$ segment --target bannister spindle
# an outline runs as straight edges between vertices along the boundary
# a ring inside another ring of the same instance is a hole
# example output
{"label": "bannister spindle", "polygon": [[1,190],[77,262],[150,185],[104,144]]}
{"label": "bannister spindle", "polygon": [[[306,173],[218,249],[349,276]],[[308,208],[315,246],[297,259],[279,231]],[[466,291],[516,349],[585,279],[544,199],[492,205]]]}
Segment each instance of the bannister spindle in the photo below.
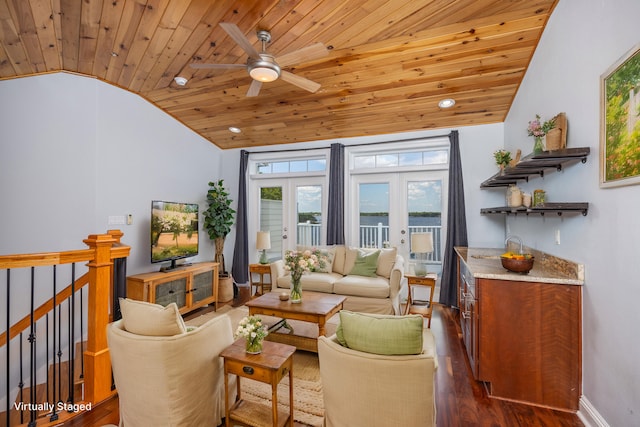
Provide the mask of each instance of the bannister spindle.
{"label": "bannister spindle", "polygon": [[60,387],[57,383],[58,379],[56,375],[56,325],[57,291],[57,266],[53,264],[53,292],[52,307],[53,305],[52,316],[53,321],[52,328],[52,339],[53,343],[52,350],[52,359],[53,365],[52,369],[53,379],[53,383],[52,388],[53,394],[51,402],[54,402],[50,419],[50,421],[56,421],[59,417],[57,411],[56,389]]}
{"label": "bannister spindle", "polygon": [[75,263],[71,263],[72,272],[71,285],[70,320],[69,355],[70,363],[69,370],[69,392],[68,403],[74,403],[74,379],[75,357],[75,290]]}
{"label": "bannister spindle", "polygon": [[80,288],[80,340],[81,352],[80,350],[81,367],[80,378],[84,378],[84,338],[83,327],[84,323],[83,292],[83,288]]}
{"label": "bannister spindle", "polygon": [[62,331],[62,321],[61,317],[62,305],[62,301],[57,309],[58,311],[58,339],[57,354],[58,358],[57,362],[58,378],[60,379],[58,382],[58,400],[55,402],[57,403],[62,401],[61,395],[62,397],[62,383],[61,376],[62,378],[61,367],[62,347],[61,343]]}
{"label": "bannister spindle", "polygon": [[[20,402],[24,402],[24,374],[23,369],[24,365],[23,360],[23,333],[21,332],[19,336],[19,385],[18,383],[19,388]],[[24,410],[20,408],[20,423],[23,424],[24,422]]]}
{"label": "bannister spindle", "polygon": [[10,398],[9,400],[10,392],[10,340],[9,332],[10,330],[10,290],[11,286],[10,273],[10,269],[7,269],[6,274],[7,278],[6,279],[7,286],[6,295],[6,329],[7,333],[6,348],[6,416],[6,426],[10,426]]}
{"label": "bannister spindle", "polygon": [[36,361],[36,349],[34,313],[35,307],[35,267],[31,267],[30,300],[30,333],[28,339],[30,343],[30,404],[31,402],[30,411],[30,420],[28,426],[33,427],[36,425],[36,412],[33,405],[36,403],[36,387],[37,383],[36,372],[37,368]]}
{"label": "bannister spindle", "polygon": [[[46,346],[45,355],[45,362],[48,363],[48,354],[50,346],[49,341],[49,312],[45,316],[45,348]],[[50,379],[48,374],[48,370],[47,370],[45,382],[46,384],[46,402],[50,402]]]}

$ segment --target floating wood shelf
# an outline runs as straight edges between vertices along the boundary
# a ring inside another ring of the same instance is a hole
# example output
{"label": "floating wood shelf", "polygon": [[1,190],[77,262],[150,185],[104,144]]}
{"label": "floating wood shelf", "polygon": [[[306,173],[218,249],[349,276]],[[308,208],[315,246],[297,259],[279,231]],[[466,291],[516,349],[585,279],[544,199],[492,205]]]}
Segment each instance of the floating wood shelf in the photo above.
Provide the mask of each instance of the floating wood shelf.
{"label": "floating wood shelf", "polygon": [[523,158],[518,164],[513,167],[507,167],[503,174],[498,173],[480,184],[480,188],[506,187],[523,180],[528,182],[530,176],[535,176],[544,177],[545,171],[561,171],[564,166],[580,161],[585,164],[587,157],[590,153],[590,147],[584,147],[580,148],[573,148],[543,152],[539,154],[531,154]]}
{"label": "floating wood shelf", "polygon": [[584,216],[586,216],[588,212],[588,203],[545,203],[543,206],[527,208],[522,206],[517,208],[511,207],[505,207],[481,208],[481,214],[498,214],[515,215],[522,214],[524,215],[535,214],[543,216],[547,213],[556,213],[559,217],[564,213],[580,213]]}

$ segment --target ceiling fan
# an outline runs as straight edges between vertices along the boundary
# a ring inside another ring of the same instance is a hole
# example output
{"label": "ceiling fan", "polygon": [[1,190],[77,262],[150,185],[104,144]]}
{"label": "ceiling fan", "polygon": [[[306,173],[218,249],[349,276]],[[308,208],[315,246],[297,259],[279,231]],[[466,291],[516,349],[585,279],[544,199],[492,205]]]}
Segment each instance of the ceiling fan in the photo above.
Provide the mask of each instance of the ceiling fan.
{"label": "ceiling fan", "polygon": [[258,52],[237,25],[223,22],[219,24],[229,35],[248,55],[247,64],[207,64],[191,63],[191,67],[197,69],[230,69],[245,68],[253,79],[246,96],[253,97],[259,94],[263,82],[270,82],[280,78],[285,81],[310,92],[314,93],[320,88],[321,84],[281,69],[284,67],[319,58],[328,55],[328,50],[323,44],[319,42],[281,56],[277,59],[266,51],[266,44],[271,41],[271,34],[263,29],[257,32],[258,39],[262,42],[262,52]]}

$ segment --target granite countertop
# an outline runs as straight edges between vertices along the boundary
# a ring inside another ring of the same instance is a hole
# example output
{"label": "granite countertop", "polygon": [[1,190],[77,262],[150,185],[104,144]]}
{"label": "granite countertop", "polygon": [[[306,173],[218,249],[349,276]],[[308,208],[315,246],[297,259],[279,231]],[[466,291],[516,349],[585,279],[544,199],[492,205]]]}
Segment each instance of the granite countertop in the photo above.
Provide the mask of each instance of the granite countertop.
{"label": "granite countertop", "polygon": [[507,270],[502,266],[499,256],[507,250],[503,248],[479,248],[455,247],[456,252],[466,264],[471,274],[476,278],[483,278],[515,281],[538,282],[572,285],[584,285],[584,265],[559,258],[552,255],[525,247],[523,252],[532,254],[535,258],[533,269],[527,274],[514,273]]}

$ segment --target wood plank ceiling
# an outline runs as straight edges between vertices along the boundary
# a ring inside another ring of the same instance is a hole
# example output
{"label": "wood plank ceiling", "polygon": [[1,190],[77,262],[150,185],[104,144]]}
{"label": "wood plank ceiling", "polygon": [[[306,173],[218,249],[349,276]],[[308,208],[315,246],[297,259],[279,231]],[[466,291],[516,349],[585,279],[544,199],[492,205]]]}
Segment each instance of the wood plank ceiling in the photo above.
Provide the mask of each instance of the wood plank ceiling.
{"label": "wood plank ceiling", "polygon": [[[0,0],[0,79],[63,71],[94,77],[140,95],[222,149],[257,146],[503,122],[548,19],[558,0],[128,0]],[[259,52],[262,48],[255,31],[265,29],[273,36],[266,50],[277,57],[321,41],[329,50],[328,56],[282,69],[322,84],[317,93],[310,93],[280,79],[263,85],[258,97],[245,96],[252,80],[245,69],[193,69],[189,63],[246,63],[247,55],[220,26],[220,22],[235,23]],[[441,109],[437,102],[444,98],[455,98],[455,107]],[[188,79],[186,86],[178,86],[173,80],[178,75]],[[238,135],[229,131],[231,125],[243,130]]]}

